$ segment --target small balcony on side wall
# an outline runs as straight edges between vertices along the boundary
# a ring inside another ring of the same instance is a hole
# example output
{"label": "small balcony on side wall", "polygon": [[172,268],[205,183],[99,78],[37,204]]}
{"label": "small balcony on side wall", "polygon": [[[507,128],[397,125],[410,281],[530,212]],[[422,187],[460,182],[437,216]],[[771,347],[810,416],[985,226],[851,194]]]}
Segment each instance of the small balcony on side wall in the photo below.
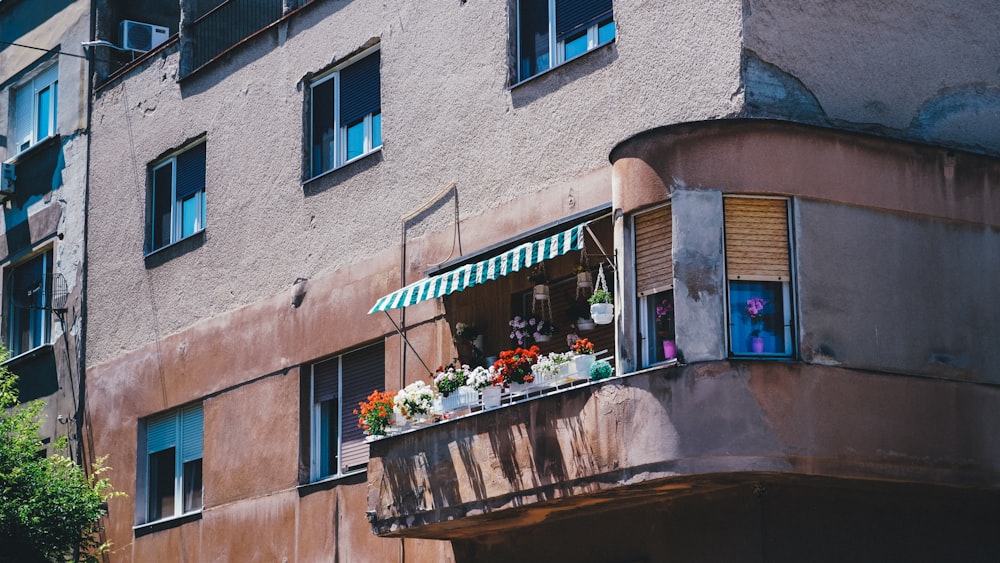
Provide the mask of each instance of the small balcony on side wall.
{"label": "small balcony on side wall", "polygon": [[925,487],[994,491],[1000,488],[1000,445],[986,436],[967,435],[967,419],[974,416],[982,429],[1000,427],[1000,413],[994,409],[1000,390],[991,387],[789,362],[756,361],[716,362],[656,368],[592,383],[371,442],[368,470],[368,518],[377,536],[463,540],[615,510],[646,507],[693,495],[708,495],[758,482],[794,486],[806,479],[869,487],[892,482]]}

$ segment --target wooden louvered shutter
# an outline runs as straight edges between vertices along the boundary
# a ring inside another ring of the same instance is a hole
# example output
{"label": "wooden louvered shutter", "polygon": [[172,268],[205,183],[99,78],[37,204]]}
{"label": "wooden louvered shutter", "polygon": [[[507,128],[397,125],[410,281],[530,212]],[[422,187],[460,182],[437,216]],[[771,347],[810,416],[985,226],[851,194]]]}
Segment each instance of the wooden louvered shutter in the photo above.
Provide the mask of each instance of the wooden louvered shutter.
{"label": "wooden louvered shutter", "polygon": [[363,430],[358,427],[358,418],[353,412],[361,401],[365,400],[374,390],[384,388],[385,374],[384,369],[384,345],[373,345],[344,355],[342,368],[343,378],[343,391],[341,411],[342,415],[341,422],[341,466],[344,471],[368,463],[368,445],[364,441]]}
{"label": "wooden louvered shutter", "polygon": [[636,288],[637,296],[642,297],[673,288],[672,251],[672,217],[671,206],[668,205],[636,216],[634,225],[635,235]]}
{"label": "wooden louvered shutter", "polygon": [[763,281],[790,281],[790,256],[787,201],[783,199],[741,198],[724,198],[724,213],[726,260],[727,275],[729,279]]}
{"label": "wooden louvered shutter", "polygon": [[336,398],[338,394],[339,380],[338,382],[340,358],[334,358],[313,365],[313,402],[317,404],[326,401]]}
{"label": "wooden louvered shutter", "polygon": [[203,454],[203,409],[201,404],[191,405],[180,410],[181,426],[181,460],[183,463],[202,458]]}

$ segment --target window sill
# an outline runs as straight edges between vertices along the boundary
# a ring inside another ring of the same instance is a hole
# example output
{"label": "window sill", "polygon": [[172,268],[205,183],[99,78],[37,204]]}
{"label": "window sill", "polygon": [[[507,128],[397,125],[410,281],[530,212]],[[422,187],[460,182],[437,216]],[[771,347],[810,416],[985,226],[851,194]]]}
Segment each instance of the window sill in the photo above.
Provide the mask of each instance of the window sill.
{"label": "window sill", "polygon": [[195,232],[188,236],[151,251],[143,255],[144,260],[147,268],[152,268],[201,246],[204,242],[206,228]]}
{"label": "window sill", "polygon": [[591,54],[599,51],[615,43],[618,36],[605,43],[598,45],[592,49],[578,55],[559,64],[524,79],[509,86],[507,90],[515,90],[521,86],[547,75],[576,61],[586,57]]}
{"label": "window sill", "polygon": [[356,157],[336,167],[324,171],[301,182],[301,186],[306,186],[311,183],[334,173],[348,168],[355,164],[366,160],[371,156],[382,153],[383,144],[372,150]]}
{"label": "window sill", "polygon": [[50,351],[54,346],[50,343],[46,343],[31,349],[15,356],[9,358],[1,363],[0,366],[8,367],[13,364],[16,364],[24,360],[28,360],[38,356],[47,351]]}
{"label": "window sill", "polygon": [[319,480],[299,485],[297,489],[300,497],[309,495],[316,492],[329,490],[340,485],[353,485],[367,482],[367,467],[363,469],[358,469],[344,474],[325,477]]}
{"label": "window sill", "polygon": [[23,151],[22,151],[5,161],[6,164],[11,164],[16,166],[20,161],[30,159],[35,153],[40,151],[44,148],[56,143],[61,136],[57,133],[56,134],[50,135],[40,140]]}
{"label": "window sill", "polygon": [[133,533],[136,538],[179,526],[189,522],[193,522],[202,518],[202,511],[198,510],[197,512],[193,512],[152,522],[137,525],[133,527]]}

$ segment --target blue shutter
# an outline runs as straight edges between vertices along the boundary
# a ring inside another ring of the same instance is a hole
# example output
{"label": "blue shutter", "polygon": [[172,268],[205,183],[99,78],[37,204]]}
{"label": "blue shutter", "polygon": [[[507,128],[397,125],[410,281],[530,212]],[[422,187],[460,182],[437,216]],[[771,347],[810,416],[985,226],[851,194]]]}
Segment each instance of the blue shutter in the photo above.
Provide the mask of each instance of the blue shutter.
{"label": "blue shutter", "polygon": [[151,417],[147,420],[146,427],[147,454],[155,453],[176,446],[177,442],[177,428],[176,411],[169,412]]}
{"label": "blue shutter", "polygon": [[385,355],[384,345],[374,345],[343,355],[343,394],[341,428],[342,439],[341,452],[341,464],[344,469],[366,464],[368,457],[368,448],[364,440],[363,430],[358,427],[358,418],[353,412],[358,406],[359,402],[364,401],[375,389],[383,389],[385,385],[384,359]]}
{"label": "blue shutter", "polygon": [[380,53],[377,51],[340,71],[340,123],[342,127],[350,125],[362,119],[366,115],[379,112],[380,108]]}
{"label": "blue shutter", "polygon": [[197,404],[180,409],[181,443],[181,461],[184,463],[201,458],[203,447],[203,408],[201,404]]}
{"label": "blue shutter", "polygon": [[556,0],[556,28],[557,40],[563,40],[568,36],[608,18],[612,15],[612,0]]}
{"label": "blue shutter", "polygon": [[206,142],[200,144],[177,156],[176,187],[176,199],[180,201],[205,188],[206,176]]}

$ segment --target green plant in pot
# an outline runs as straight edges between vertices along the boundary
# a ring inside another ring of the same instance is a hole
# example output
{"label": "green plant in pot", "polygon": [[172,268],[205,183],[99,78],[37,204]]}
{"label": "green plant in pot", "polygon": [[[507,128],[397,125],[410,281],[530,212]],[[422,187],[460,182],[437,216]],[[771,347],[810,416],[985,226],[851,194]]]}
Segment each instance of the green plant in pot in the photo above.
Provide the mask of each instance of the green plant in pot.
{"label": "green plant in pot", "polygon": [[591,316],[597,324],[610,324],[613,320],[614,314],[613,297],[610,292],[603,288],[598,288],[588,300],[590,304]]}

